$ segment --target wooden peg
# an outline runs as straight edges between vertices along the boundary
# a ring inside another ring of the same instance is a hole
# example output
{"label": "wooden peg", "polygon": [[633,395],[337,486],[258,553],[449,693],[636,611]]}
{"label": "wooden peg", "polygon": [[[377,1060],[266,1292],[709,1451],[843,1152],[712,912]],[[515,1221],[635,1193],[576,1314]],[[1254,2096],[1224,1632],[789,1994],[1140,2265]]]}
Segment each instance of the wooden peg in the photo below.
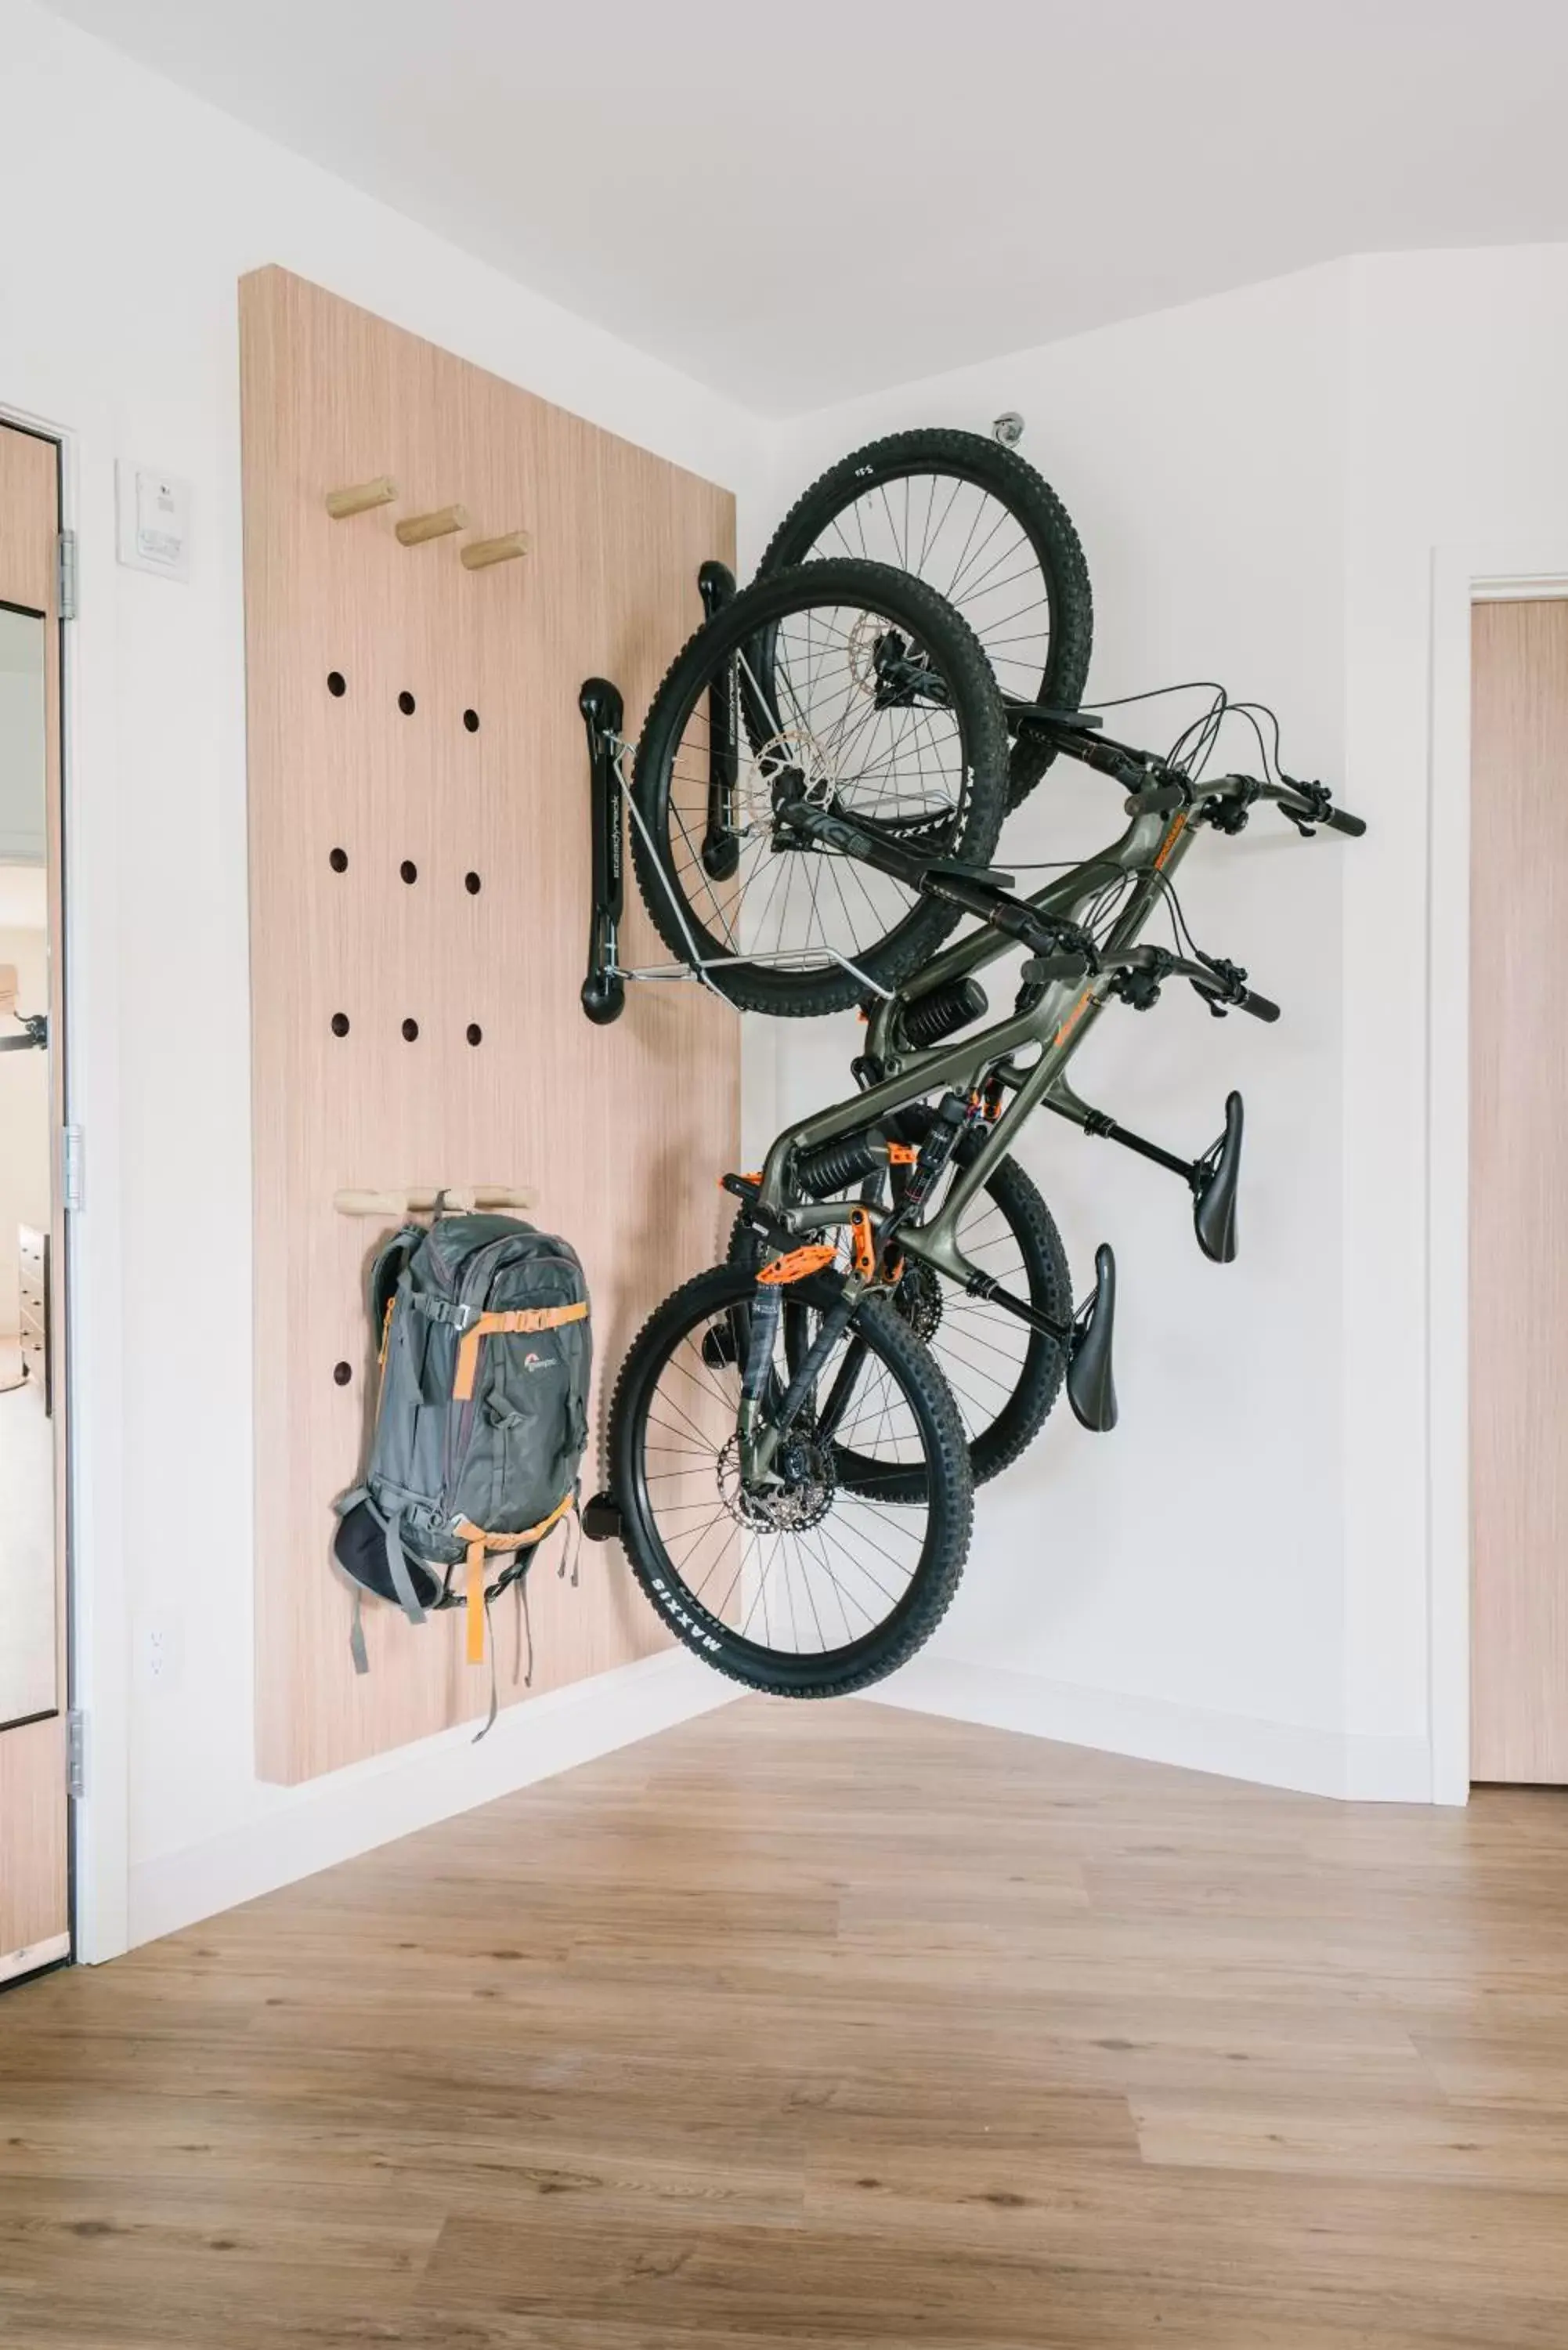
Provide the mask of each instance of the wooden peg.
{"label": "wooden peg", "polygon": [[[432,1212],[439,1194],[433,1188],[416,1188],[400,1191],[342,1190],[333,1195],[336,1211],[348,1216],[381,1217],[392,1222],[405,1221],[410,1214]],[[446,1186],[441,1195],[451,1212],[472,1212],[478,1210],[525,1210],[536,1205],[538,1194],[532,1187]]]}
{"label": "wooden peg", "polygon": [[325,503],[329,516],[335,520],[346,519],[392,502],[399,494],[396,482],[390,476],[381,476],[362,484],[331,491],[327,494]]}
{"label": "wooden peg", "polygon": [[434,511],[401,520],[395,525],[395,535],[402,546],[416,546],[465,528],[469,519],[466,509],[459,503]]}
{"label": "wooden peg", "polygon": [[463,567],[472,570],[485,568],[524,555],[529,549],[529,536],[525,531],[518,530],[491,539],[472,541],[461,550],[461,559]]}

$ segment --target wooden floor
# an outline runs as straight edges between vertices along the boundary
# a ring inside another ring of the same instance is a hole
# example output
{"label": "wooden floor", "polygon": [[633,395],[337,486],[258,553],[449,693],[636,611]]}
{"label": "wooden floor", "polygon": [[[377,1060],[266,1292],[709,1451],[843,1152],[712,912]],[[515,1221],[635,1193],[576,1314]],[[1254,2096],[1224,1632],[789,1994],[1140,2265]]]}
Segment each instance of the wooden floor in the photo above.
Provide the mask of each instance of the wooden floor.
{"label": "wooden floor", "polygon": [[1568,1797],[1485,1794],[1466,1814],[1333,1806],[863,1705],[794,1707],[749,1701],[94,1970],[53,1976],[0,1998],[0,2343],[25,2350],[642,2350],[642,2345],[1007,2345],[1007,2350],[1416,2350],[1568,2343]]}

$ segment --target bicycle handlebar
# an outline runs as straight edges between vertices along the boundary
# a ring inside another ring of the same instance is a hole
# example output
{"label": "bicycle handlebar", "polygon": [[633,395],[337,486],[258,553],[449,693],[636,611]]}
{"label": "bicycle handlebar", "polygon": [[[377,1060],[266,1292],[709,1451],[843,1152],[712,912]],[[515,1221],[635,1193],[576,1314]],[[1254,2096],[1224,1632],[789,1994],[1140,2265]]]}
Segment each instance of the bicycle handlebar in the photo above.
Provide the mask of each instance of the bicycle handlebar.
{"label": "bicycle handlebar", "polygon": [[1174,813],[1179,809],[1240,799],[1244,806],[1259,799],[1274,802],[1287,817],[1303,828],[1326,828],[1355,838],[1366,835],[1366,821],[1346,811],[1334,807],[1324,786],[1287,782],[1282,785],[1239,775],[1221,777],[1208,786],[1174,777],[1134,790],[1125,800],[1126,812],[1134,816],[1147,813]]}
{"label": "bicycle handlebar", "polygon": [[[1244,976],[1233,965],[1194,962],[1158,948],[1141,947],[1098,961],[1100,972],[1151,972],[1158,983],[1168,978],[1181,978],[1221,1011],[1239,1010],[1269,1024],[1280,1020],[1282,1006],[1244,984]],[[1079,981],[1089,975],[1090,966],[1085,956],[1069,954],[1031,959],[1022,966],[1021,978],[1029,982]]]}

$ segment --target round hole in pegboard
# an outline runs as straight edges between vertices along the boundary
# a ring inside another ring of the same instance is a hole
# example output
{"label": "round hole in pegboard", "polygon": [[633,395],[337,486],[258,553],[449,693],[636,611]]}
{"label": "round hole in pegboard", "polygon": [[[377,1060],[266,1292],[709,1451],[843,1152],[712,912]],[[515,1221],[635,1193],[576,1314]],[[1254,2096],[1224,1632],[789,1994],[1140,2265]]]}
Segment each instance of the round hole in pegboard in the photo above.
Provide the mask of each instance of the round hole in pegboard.
{"label": "round hole in pegboard", "polygon": [[400,879],[409,886],[414,884],[418,879],[418,867],[411,859],[404,859],[400,866]]}
{"label": "round hole in pegboard", "polygon": [[330,1024],[333,1035],[339,1038],[346,1037],[349,1034],[350,1024],[349,1016],[340,1011],[332,1016]]}
{"label": "round hole in pegboard", "polygon": [[480,723],[479,713],[475,708],[470,707],[464,710],[462,715],[462,723],[465,729],[472,733],[479,731]]}
{"label": "round hole in pegboard", "polygon": [[405,715],[413,715],[417,706],[415,698],[411,691],[404,688],[399,694],[397,698],[399,710]]}
{"label": "round hole in pegboard", "polygon": [[420,1033],[419,1024],[413,1017],[404,1018],[401,1026],[401,1032],[403,1038],[410,1043],[417,1040]]}
{"label": "round hole in pegboard", "polygon": [[348,853],[340,847],[334,847],[329,853],[329,866],[335,873],[340,874],[348,870]]}
{"label": "round hole in pegboard", "polygon": [[470,870],[464,876],[464,887],[470,895],[478,895],[482,887],[481,878],[477,871]]}
{"label": "round hole in pegboard", "polygon": [[466,1040],[471,1046],[479,1046],[483,1041],[483,1029],[478,1023],[470,1023],[466,1029]]}
{"label": "round hole in pegboard", "polygon": [[333,1373],[335,1383],[340,1387],[345,1387],[350,1383],[352,1377],[352,1367],[347,1360],[340,1360],[336,1364]]}
{"label": "round hole in pegboard", "polygon": [[332,696],[339,698],[347,693],[347,681],[343,673],[336,669],[327,672],[327,690]]}

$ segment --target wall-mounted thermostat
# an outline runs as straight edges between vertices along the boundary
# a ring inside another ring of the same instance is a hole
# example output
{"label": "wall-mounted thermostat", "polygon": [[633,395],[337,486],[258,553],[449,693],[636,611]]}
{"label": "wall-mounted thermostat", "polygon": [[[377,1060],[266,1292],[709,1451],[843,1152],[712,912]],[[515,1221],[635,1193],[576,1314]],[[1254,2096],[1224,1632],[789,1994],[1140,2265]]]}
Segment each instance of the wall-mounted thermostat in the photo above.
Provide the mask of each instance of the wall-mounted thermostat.
{"label": "wall-mounted thermostat", "polygon": [[117,463],[118,551],[119,563],[184,581],[190,575],[190,527],[192,484],[160,469],[120,461]]}

